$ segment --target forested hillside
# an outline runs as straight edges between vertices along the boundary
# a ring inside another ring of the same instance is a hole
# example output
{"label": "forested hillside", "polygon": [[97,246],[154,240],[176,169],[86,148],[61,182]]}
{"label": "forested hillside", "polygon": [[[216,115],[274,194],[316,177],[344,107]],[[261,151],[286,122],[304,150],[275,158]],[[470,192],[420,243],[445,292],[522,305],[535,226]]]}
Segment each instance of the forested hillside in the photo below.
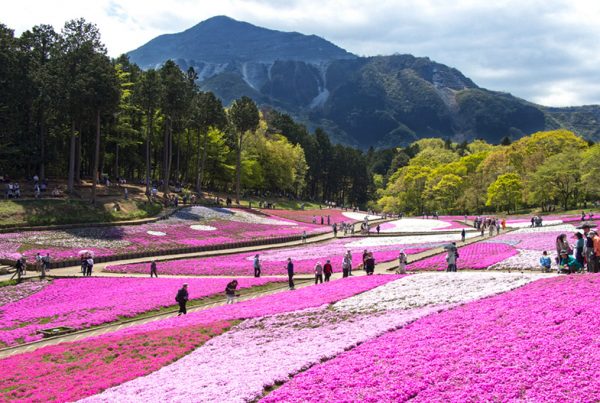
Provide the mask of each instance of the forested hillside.
{"label": "forested hillside", "polygon": [[169,193],[169,184],[181,183],[198,192],[205,189],[236,192],[269,192],[317,200],[334,200],[350,204],[364,204],[369,198],[369,179],[367,155],[355,149],[332,144],[324,131],[318,130],[313,134],[287,116],[274,111],[260,111],[252,100],[246,97],[237,98],[227,109],[213,93],[198,90],[194,68],[184,72],[172,61],[162,64],[159,69],[142,70],[125,56],[110,60],[96,26],[83,20],[67,21],[60,33],[48,25],[36,26],[17,37],[9,27],[0,24],[0,177],[29,178],[36,174],[41,177],[67,178],[67,192],[73,193],[74,185],[84,178],[92,179],[94,188],[99,179],[106,176],[140,181],[150,187],[153,182],[162,183],[162,191]]}
{"label": "forested hillside", "polygon": [[566,129],[534,133],[511,144],[507,141],[502,145],[491,145],[482,140],[457,144],[433,138],[419,140],[408,147],[396,149],[391,168],[387,175],[375,175],[375,181],[379,185],[377,207],[388,212],[402,212],[420,214],[424,212],[444,212],[460,214],[469,214],[487,212],[514,212],[523,207],[538,208],[543,211],[550,211],[558,208],[564,210],[585,206],[588,201],[597,201],[600,197],[600,144],[593,145]]}

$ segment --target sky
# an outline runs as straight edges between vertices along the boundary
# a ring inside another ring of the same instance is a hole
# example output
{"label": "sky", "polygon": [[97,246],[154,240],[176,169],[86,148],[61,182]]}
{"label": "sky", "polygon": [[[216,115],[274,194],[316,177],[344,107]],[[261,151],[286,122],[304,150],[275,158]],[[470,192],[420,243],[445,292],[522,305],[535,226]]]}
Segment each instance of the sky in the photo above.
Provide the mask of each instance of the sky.
{"label": "sky", "polygon": [[58,30],[70,19],[82,17],[98,25],[110,56],[115,56],[137,48],[160,34],[179,32],[213,16],[224,15],[267,28],[318,35],[357,55],[366,56],[410,53],[455,67],[481,87],[510,93],[533,102],[549,106],[600,104],[600,1],[570,0],[379,0],[216,0],[22,0],[5,2],[0,15],[0,22],[15,30],[17,35],[37,24],[51,24]]}

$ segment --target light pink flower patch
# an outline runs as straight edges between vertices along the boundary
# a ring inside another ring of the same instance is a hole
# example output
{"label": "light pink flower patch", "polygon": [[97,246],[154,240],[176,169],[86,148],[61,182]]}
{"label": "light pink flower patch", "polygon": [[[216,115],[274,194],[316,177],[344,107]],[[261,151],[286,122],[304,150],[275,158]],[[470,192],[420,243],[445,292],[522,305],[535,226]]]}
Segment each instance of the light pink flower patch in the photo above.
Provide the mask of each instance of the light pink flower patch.
{"label": "light pink flower patch", "polygon": [[[472,244],[459,248],[459,258],[457,261],[457,267],[460,269],[484,269],[507,258],[517,254],[519,252],[513,247],[505,243],[482,242]],[[444,253],[412,263],[407,266],[407,270],[445,270],[447,267],[446,254]]]}

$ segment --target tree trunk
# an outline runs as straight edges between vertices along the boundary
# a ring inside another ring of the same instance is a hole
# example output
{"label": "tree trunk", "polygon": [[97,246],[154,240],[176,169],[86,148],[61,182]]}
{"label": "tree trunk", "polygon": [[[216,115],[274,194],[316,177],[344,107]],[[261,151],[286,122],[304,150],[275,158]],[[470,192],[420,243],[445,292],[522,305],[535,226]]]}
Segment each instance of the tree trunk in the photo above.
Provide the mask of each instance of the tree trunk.
{"label": "tree trunk", "polygon": [[[79,133],[75,140],[75,182],[79,184],[81,181],[81,133]],[[81,127],[80,130],[81,132]]]}
{"label": "tree trunk", "polygon": [[152,116],[153,115],[149,114],[149,125],[146,129],[146,193],[147,197],[150,197],[150,168],[151,170],[150,161],[150,142],[152,126],[153,122],[152,121]]}
{"label": "tree trunk", "polygon": [[114,165],[115,163],[114,170],[114,175],[116,180],[120,179],[119,178],[119,144],[117,143],[115,143],[115,160]]}
{"label": "tree trunk", "polygon": [[76,145],[75,124],[74,120],[72,123],[70,143],[69,166],[68,179],[67,192],[72,193],[74,189],[74,184],[75,162],[75,151]]}
{"label": "tree trunk", "polygon": [[200,171],[201,161],[200,140],[200,129],[198,129],[197,132],[197,139],[196,170],[196,183],[195,188],[198,193],[200,193],[201,186],[200,183]]}
{"label": "tree trunk", "polygon": [[240,190],[241,168],[241,156],[243,137],[243,133],[239,133],[239,141],[237,149],[236,168],[236,181],[235,185],[236,199],[236,203],[239,204],[240,194]]}
{"label": "tree trunk", "polygon": [[202,189],[202,184],[204,177],[206,162],[207,157],[208,141],[208,130],[206,130],[204,134],[204,143],[202,153],[202,159],[200,173],[200,177],[198,193],[200,193]]}
{"label": "tree trunk", "polygon": [[100,147],[100,126],[101,122],[100,115],[100,109],[97,109],[96,118],[96,135],[95,142],[94,159],[92,173],[92,184],[91,203],[95,205],[96,199],[96,190],[98,178],[99,155]]}
{"label": "tree trunk", "polygon": [[163,187],[163,191],[165,194],[169,194],[169,180],[170,174],[171,152],[171,137],[170,133],[171,129],[171,121],[170,117],[167,117],[167,125],[165,129],[164,145],[164,149],[163,170],[164,168],[163,179],[164,182]]}
{"label": "tree trunk", "polygon": [[45,178],[45,162],[46,156],[45,143],[46,131],[46,127],[43,116],[43,111],[42,113],[42,117],[40,121],[40,162],[39,177],[42,182]]}

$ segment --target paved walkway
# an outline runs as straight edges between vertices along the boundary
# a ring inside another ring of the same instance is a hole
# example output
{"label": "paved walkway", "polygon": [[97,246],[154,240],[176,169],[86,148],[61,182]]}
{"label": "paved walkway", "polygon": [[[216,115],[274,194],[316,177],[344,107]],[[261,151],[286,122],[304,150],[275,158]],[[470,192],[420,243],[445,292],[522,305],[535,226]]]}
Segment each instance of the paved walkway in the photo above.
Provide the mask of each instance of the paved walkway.
{"label": "paved walkway", "polygon": [[[141,263],[150,263],[153,259],[157,262],[200,257],[208,257],[275,249],[313,244],[335,239],[332,230],[321,234],[309,237],[303,243],[301,240],[272,244],[268,244],[236,248],[171,255],[160,255],[160,250],[156,256],[120,260],[108,262],[98,263],[94,264],[94,276],[103,276],[116,277],[125,275],[129,277],[134,276],[144,277],[148,276],[144,274],[136,275],[130,274],[108,273],[101,272],[105,267],[111,265],[115,265]],[[63,268],[56,268],[51,270],[47,275],[54,277],[66,277],[81,276],[80,265]],[[34,278],[40,276],[36,271],[28,270],[27,275],[22,278]],[[10,279],[13,273],[0,275],[0,281],[5,281]],[[388,221],[383,219],[372,221],[372,223],[382,223]],[[338,232],[338,238],[350,238],[352,235],[344,236]],[[172,277],[198,277],[181,275]],[[362,223],[358,222],[354,224],[358,228]]]}
{"label": "paved walkway", "polygon": [[[56,337],[48,338],[18,346],[0,349],[0,358],[31,351],[45,346],[82,339],[112,332],[125,328],[155,321],[176,315],[178,309],[174,308],[168,312],[128,320],[113,324],[109,324]],[[282,278],[283,284],[279,287],[263,291],[242,291],[241,301],[248,300],[287,290],[286,276],[270,276],[276,278]],[[409,256],[410,261],[415,262],[447,251],[440,247]],[[397,260],[376,264],[375,274],[388,274],[398,267]],[[313,284],[314,276],[310,275],[297,275],[295,279],[297,288],[304,287]],[[50,273],[54,276],[67,276],[79,274],[79,267],[62,269],[55,269]],[[201,303],[189,309],[190,312],[199,311],[217,306],[224,305],[225,301]],[[468,239],[464,242],[457,242],[457,246],[460,247],[490,238],[478,236]],[[353,276],[362,276],[366,274],[360,266],[353,270]],[[106,276],[117,277],[125,275],[112,273],[96,273],[95,276]],[[332,277],[334,281],[342,278],[342,272],[335,272]],[[144,274],[125,274],[132,277],[148,277]],[[167,276],[171,277],[210,277],[208,276]],[[257,250],[250,248],[239,248],[244,249]]]}
{"label": "paved walkway", "polygon": [[[45,338],[40,340],[17,346],[0,349],[0,358],[33,351],[46,346],[75,341],[90,337],[97,336],[126,328],[176,316],[178,312],[178,306],[164,313],[121,321],[117,323],[102,325],[94,328],[86,329],[60,336]],[[288,291],[287,279],[280,287],[278,287],[264,291],[252,291],[252,289],[245,290],[245,289],[240,290],[241,296],[238,300],[243,301],[249,300],[276,293]],[[188,309],[188,312],[200,311],[218,306],[225,305],[226,301],[224,297],[222,301],[216,301],[201,303]],[[297,289],[311,285],[312,281],[296,279],[295,284]],[[185,320],[184,316],[181,321]]]}

